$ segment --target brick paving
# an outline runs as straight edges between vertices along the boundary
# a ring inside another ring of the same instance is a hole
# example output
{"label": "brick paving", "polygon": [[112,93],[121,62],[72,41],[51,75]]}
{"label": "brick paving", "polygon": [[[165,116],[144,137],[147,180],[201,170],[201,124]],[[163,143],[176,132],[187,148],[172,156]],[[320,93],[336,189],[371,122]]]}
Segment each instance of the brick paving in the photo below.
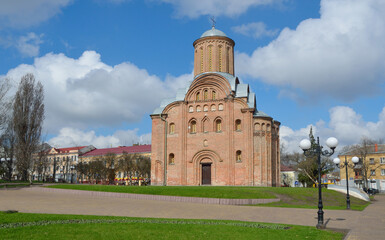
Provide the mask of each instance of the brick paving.
{"label": "brick paving", "polygon": [[[66,191],[45,191],[38,187],[27,188],[0,190],[0,210],[16,210],[20,212],[37,213],[73,214],[92,215],[126,216],[137,217],[172,218],[205,219],[234,220],[261,222],[279,223],[310,226],[315,226],[317,219],[317,210],[313,209],[303,209],[228,205],[185,202],[175,202],[143,199],[125,198],[115,196],[85,193],[78,192],[74,193]],[[375,195],[375,201],[363,211],[325,210],[325,220],[327,228],[334,229],[351,229],[346,238],[347,240],[366,239],[385,239],[385,195]]]}

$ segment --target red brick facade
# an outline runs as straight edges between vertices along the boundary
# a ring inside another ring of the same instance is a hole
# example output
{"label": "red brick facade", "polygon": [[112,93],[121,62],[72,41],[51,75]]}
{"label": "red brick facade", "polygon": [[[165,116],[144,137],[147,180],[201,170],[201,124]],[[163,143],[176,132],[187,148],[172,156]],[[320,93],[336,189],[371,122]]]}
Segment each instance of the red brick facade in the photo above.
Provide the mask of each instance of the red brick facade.
{"label": "red brick facade", "polygon": [[164,102],[151,116],[152,120],[152,134],[151,177],[152,185],[200,185],[204,184],[219,185],[271,186],[279,186],[280,167],[279,154],[279,129],[280,123],[256,109],[255,94],[250,92],[248,84],[241,84],[233,74],[233,52],[234,42],[220,31],[213,29],[203,34],[201,38],[194,42],[195,53],[194,66],[195,77],[186,89],[179,91],[175,99]]}

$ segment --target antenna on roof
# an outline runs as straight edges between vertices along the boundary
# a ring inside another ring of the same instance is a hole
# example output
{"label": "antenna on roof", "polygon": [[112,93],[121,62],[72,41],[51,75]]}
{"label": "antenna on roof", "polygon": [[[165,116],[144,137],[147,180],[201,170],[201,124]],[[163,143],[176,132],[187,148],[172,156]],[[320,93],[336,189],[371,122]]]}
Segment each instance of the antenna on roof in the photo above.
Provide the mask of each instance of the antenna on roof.
{"label": "antenna on roof", "polygon": [[215,17],[213,16],[209,18],[211,19],[210,20],[212,24],[212,28],[215,28],[216,20],[215,22]]}

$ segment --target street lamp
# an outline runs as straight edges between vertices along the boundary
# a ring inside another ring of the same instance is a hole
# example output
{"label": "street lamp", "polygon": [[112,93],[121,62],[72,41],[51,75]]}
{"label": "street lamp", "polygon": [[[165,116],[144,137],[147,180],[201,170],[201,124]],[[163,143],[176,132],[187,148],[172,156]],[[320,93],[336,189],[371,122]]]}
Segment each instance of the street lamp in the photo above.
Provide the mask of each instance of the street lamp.
{"label": "street lamp", "polygon": [[321,178],[321,155],[325,156],[329,156],[333,155],[334,151],[338,144],[338,140],[336,138],[332,137],[328,138],[326,142],[326,144],[331,150],[331,152],[324,150],[321,149],[324,147],[319,144],[319,137],[317,137],[317,141],[315,146],[312,149],[312,144],[309,139],[304,139],[300,142],[299,147],[303,150],[306,157],[315,156],[317,157],[318,169],[318,190],[319,194],[318,209],[318,222],[316,226],[319,229],[323,229],[325,228],[324,223],[324,216],[322,199]]}
{"label": "street lamp", "polygon": [[348,167],[349,167],[353,169],[359,161],[359,158],[355,156],[351,158],[354,165],[352,166],[348,164],[347,159],[345,154],[345,161],[341,166],[340,163],[341,162],[339,158],[334,158],[333,161],[336,165],[337,167],[341,169],[345,167],[346,173],[346,181],[347,193],[346,197],[347,209],[350,209],[350,200],[349,191],[349,187],[348,180],[349,182],[348,173]]}

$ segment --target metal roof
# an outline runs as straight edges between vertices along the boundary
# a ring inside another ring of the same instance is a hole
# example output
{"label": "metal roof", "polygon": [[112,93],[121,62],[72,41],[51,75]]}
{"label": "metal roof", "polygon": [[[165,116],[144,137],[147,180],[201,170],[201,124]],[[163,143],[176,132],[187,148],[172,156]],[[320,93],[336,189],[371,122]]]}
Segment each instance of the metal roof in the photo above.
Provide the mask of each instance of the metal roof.
{"label": "metal roof", "polygon": [[220,36],[227,37],[225,33],[217,29],[216,29],[213,27],[212,29],[208,30],[201,35],[201,38],[205,37],[214,36]]}
{"label": "metal roof", "polygon": [[97,156],[101,156],[105,155],[109,153],[119,154],[123,154],[123,152],[130,153],[151,153],[151,145],[137,145],[135,146],[123,146],[112,148],[99,149],[95,149],[82,155],[82,157]]}

